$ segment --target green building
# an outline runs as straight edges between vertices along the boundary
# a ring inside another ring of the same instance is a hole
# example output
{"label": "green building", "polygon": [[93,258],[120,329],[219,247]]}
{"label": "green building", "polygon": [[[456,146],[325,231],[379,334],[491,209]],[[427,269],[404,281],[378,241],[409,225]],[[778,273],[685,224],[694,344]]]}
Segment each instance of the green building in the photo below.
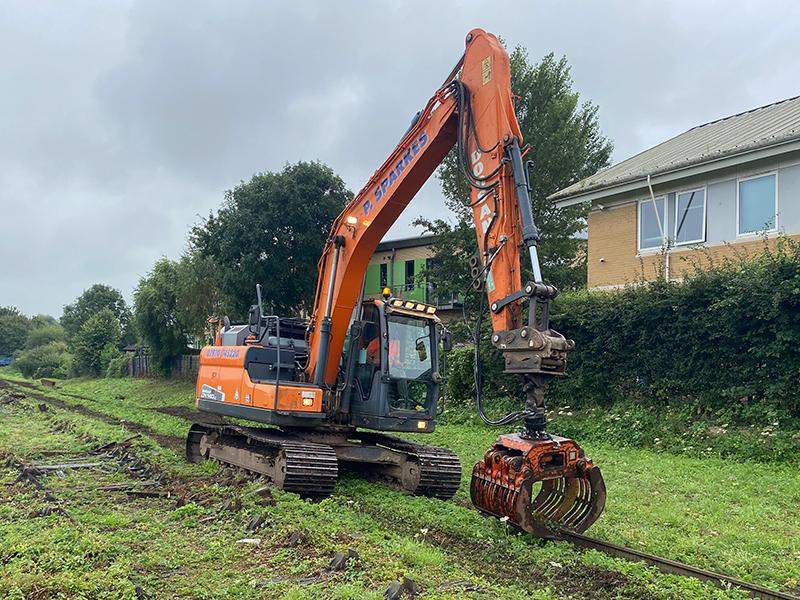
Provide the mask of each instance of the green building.
{"label": "green building", "polygon": [[434,253],[433,245],[436,240],[436,235],[424,235],[414,237],[384,241],[379,244],[367,268],[364,293],[366,298],[379,298],[384,287],[390,288],[394,297],[423,302],[437,306],[440,316],[446,319],[449,312],[461,308],[461,299],[451,295],[443,297],[436,293],[435,285],[427,281],[425,275],[426,268]]}

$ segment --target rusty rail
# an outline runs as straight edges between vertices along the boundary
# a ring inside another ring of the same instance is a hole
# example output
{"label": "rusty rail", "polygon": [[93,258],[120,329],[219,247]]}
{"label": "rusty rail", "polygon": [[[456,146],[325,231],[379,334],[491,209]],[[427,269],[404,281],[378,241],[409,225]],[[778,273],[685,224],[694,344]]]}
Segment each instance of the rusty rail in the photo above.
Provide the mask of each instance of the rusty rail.
{"label": "rusty rail", "polygon": [[724,589],[735,587],[747,592],[751,597],[758,598],[762,600],[800,600],[798,596],[741,580],[728,576],[621,546],[605,541],[570,532],[560,531],[559,539],[570,543],[578,548],[597,550],[615,558],[620,558],[633,562],[644,562],[659,569],[663,573],[695,578],[712,584]]}

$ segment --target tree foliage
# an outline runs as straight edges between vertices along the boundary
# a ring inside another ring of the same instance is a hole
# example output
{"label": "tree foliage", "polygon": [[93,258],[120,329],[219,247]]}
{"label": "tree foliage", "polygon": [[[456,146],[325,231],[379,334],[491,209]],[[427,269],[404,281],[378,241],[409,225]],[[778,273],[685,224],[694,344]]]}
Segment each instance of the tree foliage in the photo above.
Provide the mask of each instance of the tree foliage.
{"label": "tree foliage", "polygon": [[171,357],[183,354],[187,345],[187,332],[179,317],[178,299],[181,288],[181,271],[179,263],[163,258],[157,262],[150,273],[140,281],[134,293],[134,321],[141,340],[146,344],[155,363],[163,374],[169,374]]}
{"label": "tree foliage", "polygon": [[52,341],[31,347],[19,353],[12,365],[21,372],[24,376],[34,378],[50,377],[65,378],[70,375],[72,358],[67,349],[66,343],[62,341]]}
{"label": "tree foliage", "polygon": [[118,314],[108,307],[103,307],[85,320],[74,336],[71,343],[74,355],[74,369],[78,374],[98,376],[105,371],[112,356],[118,351],[117,347],[121,338],[121,334]]}
{"label": "tree foliage", "polygon": [[48,344],[52,342],[66,342],[66,337],[64,329],[56,323],[30,329],[26,339],[25,348],[30,349]]}
{"label": "tree foliage", "polygon": [[25,345],[28,333],[31,327],[29,319],[14,307],[0,307],[0,356],[10,356],[18,350],[22,349]]}
{"label": "tree foliage", "polygon": [[125,337],[125,341],[131,341],[131,332],[129,326],[131,315],[122,295],[119,291],[104,284],[95,284],[86,290],[72,303],[65,306],[61,320],[61,324],[70,340],[78,333],[84,323],[103,309],[107,309],[111,311],[117,323],[117,328]]}
{"label": "tree foliage", "polygon": [[190,249],[194,258],[211,259],[202,269],[211,269],[233,318],[243,319],[254,300],[254,288],[257,283],[264,285],[264,299],[267,311],[285,314],[303,308],[309,308],[313,301],[318,262],[332,222],[352,197],[342,180],[329,167],[317,162],[300,162],[286,167],[280,172],[262,173],[226,192],[225,202],[218,212],[193,229],[190,236]]}
{"label": "tree foliage", "polygon": [[227,296],[222,290],[221,275],[223,268],[217,265],[213,258],[201,255],[198,251],[191,249],[183,255],[177,265],[178,276],[176,290],[177,299],[176,318],[181,324],[187,334],[198,340],[202,339],[207,329],[207,318],[212,315],[234,314],[235,310]]}
{"label": "tree foliage", "polygon": [[[613,145],[600,132],[596,106],[587,101],[581,103],[578,92],[573,91],[570,69],[565,57],[557,60],[553,54],[546,55],[538,64],[531,64],[526,49],[517,47],[510,55],[511,63],[512,89],[515,96],[515,109],[525,143],[531,147],[525,158],[533,160],[531,174],[533,215],[541,234],[540,257],[545,278],[563,290],[585,286],[586,266],[581,249],[583,242],[575,236],[585,228],[585,207],[558,208],[546,197],[608,165]],[[434,268],[430,278],[440,287],[455,292],[464,292],[470,282],[466,260],[477,249],[470,207],[470,189],[460,170],[455,153],[451,151],[438,172],[447,206],[455,213],[456,225],[443,220],[432,221],[421,216],[416,222],[440,237],[435,247],[438,268]]]}

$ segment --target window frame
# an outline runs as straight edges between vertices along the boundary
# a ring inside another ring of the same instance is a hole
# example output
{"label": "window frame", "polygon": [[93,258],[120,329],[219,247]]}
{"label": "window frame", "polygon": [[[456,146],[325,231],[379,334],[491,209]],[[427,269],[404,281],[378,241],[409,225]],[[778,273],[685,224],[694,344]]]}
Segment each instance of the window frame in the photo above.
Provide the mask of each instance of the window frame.
{"label": "window frame", "polygon": [[388,277],[388,264],[384,262],[379,263],[379,286],[381,289],[381,294],[384,287],[388,287],[389,280]]}
{"label": "window frame", "polygon": [[[706,229],[707,225],[707,185],[681,190],[677,190],[675,193],[675,218],[673,240],[674,246],[682,246],[701,243],[705,242],[707,237],[707,233]],[[677,238],[678,232],[678,199],[681,194],[688,194],[698,191],[703,191],[704,197],[702,228],[702,237],[699,239],[688,241],[683,241],[679,242]]]}
{"label": "window frame", "polygon": [[[404,287],[405,291],[414,291],[416,284],[416,263],[414,259],[405,260],[404,267]],[[411,279],[409,284],[409,275],[408,277],[409,263],[411,266]]]}
{"label": "window frame", "polygon": [[[758,237],[763,233],[774,233],[778,231],[778,214],[779,204],[778,200],[779,192],[778,170],[773,170],[749,176],[736,178],[736,238]],[[740,232],[740,183],[769,176],[774,176],[774,187],[775,191],[774,196],[774,221],[771,229],[748,232]]]}
{"label": "window frame", "polygon": [[667,193],[654,197],[655,201],[661,200],[665,201],[662,213],[662,240],[660,246],[648,247],[641,247],[642,240],[641,236],[642,232],[642,223],[641,206],[645,203],[652,203],[654,199],[649,197],[644,199],[639,199],[637,203],[637,217],[636,221],[637,233],[637,249],[639,254],[657,252],[666,245],[666,232],[668,208],[668,195]]}

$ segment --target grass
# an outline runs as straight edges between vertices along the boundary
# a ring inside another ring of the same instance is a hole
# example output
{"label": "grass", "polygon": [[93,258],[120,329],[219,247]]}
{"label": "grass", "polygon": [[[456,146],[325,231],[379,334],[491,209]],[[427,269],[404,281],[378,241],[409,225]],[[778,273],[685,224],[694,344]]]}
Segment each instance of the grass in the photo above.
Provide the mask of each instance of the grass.
{"label": "grass", "polygon": [[[254,493],[260,484],[218,469],[215,464],[187,465],[179,450],[194,397],[191,382],[123,379],[65,381],[56,388],[28,390],[28,397],[0,408],[0,473],[0,541],[0,598],[138,598],[198,598],[381,598],[388,582],[407,576],[419,583],[426,598],[740,598],[738,591],[722,591],[686,578],[662,575],[650,568],[519,535],[496,520],[483,518],[469,506],[467,484],[448,502],[408,496],[386,485],[343,475],[331,498],[315,503],[273,489],[271,501]],[[606,512],[590,532],[594,536],[773,587],[797,592],[800,569],[800,481],[794,466],[691,457],[639,449],[623,449],[594,440],[584,447],[604,472],[609,496]],[[31,485],[11,484],[20,471],[14,462],[52,461],[57,456],[78,456],[101,443],[128,438],[134,430],[141,433],[130,451],[163,475],[171,498],[133,498],[122,492],[98,492],[96,486],[134,481],[124,470],[76,470],[42,480],[68,516],[44,513],[55,504]],[[465,483],[470,469],[498,432],[452,419],[424,440],[451,448],[463,458]],[[345,570],[331,573],[325,570],[335,552],[357,551]],[[266,524],[254,533],[245,532],[247,521],[262,514]],[[261,538],[260,546],[235,543],[245,537]],[[52,399],[43,413],[34,394]],[[239,510],[220,510],[238,498]],[[3,368],[0,379],[15,379]]]}

